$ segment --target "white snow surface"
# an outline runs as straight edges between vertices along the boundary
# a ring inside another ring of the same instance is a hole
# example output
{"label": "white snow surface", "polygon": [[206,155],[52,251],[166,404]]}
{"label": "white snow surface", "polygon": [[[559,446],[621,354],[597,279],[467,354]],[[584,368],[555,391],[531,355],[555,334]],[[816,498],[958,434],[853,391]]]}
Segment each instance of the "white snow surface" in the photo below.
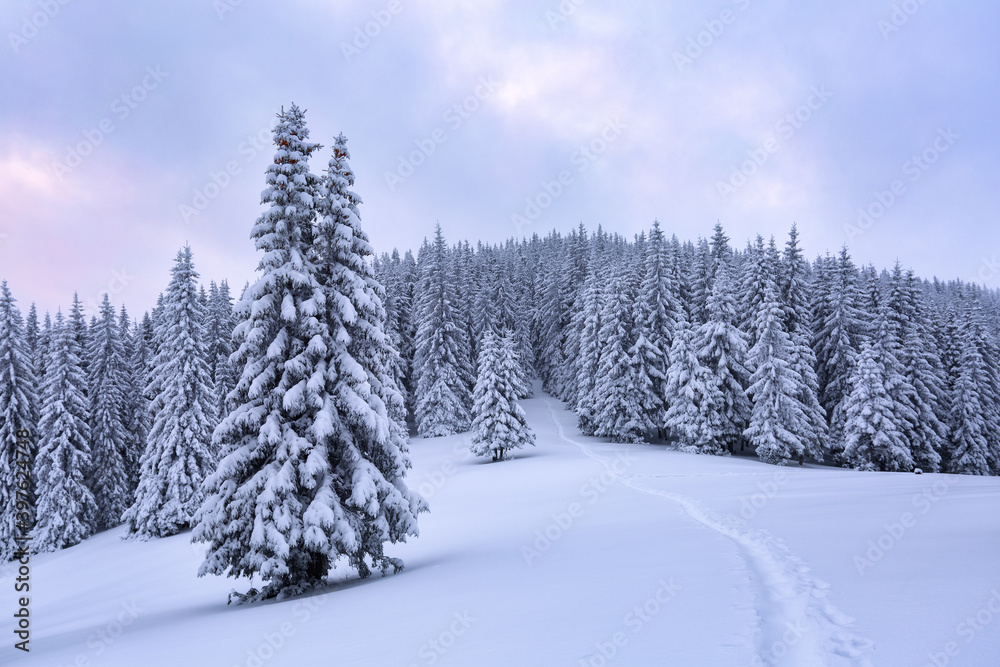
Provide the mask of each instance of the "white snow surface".
{"label": "white snow surface", "polygon": [[66,550],[31,558],[31,653],[14,650],[10,614],[17,609],[11,565],[2,568],[5,608],[0,664],[60,666],[165,665],[237,667],[303,666],[558,665],[599,667],[625,665],[891,665],[1000,665],[1000,479],[936,474],[871,473],[815,466],[775,467],[742,457],[723,458],[678,452],[663,445],[621,445],[579,435],[574,414],[538,390],[535,398],[521,401],[538,444],[501,463],[481,462],[469,453],[469,434],[412,441],[409,483],[430,500],[431,512],[420,517],[421,537],[386,549],[407,563],[402,573],[360,581],[343,567],[332,574],[330,588],[304,598],[238,607],[225,604],[230,589],[248,590],[249,581],[196,575],[204,546],[190,544],[190,533],[144,543],[122,541],[122,526]]}

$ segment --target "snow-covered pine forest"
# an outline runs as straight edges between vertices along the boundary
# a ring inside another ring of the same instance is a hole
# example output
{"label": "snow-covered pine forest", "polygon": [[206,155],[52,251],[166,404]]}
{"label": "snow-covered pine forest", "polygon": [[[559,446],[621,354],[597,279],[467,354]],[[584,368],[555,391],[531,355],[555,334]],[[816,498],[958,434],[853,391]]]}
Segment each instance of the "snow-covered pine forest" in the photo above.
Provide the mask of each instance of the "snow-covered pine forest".
{"label": "snow-covered pine forest", "polygon": [[[61,549],[124,521],[131,538],[150,539],[189,529],[210,548],[201,573],[256,573],[275,583],[268,596],[318,580],[339,554],[362,574],[399,566],[381,547],[416,534],[416,517],[427,505],[402,482],[409,463],[407,433],[429,438],[474,430],[473,452],[500,461],[534,440],[516,400],[531,396],[533,382],[574,409],[581,432],[622,443],[663,442],[697,453],[753,455],[777,465],[810,461],[866,470],[1000,475],[1000,294],[973,284],[921,279],[898,263],[890,269],[855,265],[847,247],[807,260],[795,224],[784,241],[757,237],[738,248],[717,223],[709,237],[682,241],[657,222],[633,240],[586,227],[491,245],[447,242],[440,225],[418,250],[375,254],[362,230],[345,137],[338,137],[321,176],[308,163],[320,146],[309,142],[303,114],[293,105],[274,131],[278,152],[267,173],[266,210],[251,232],[262,255],[258,279],[245,285],[235,304],[228,282],[199,284],[191,247],[179,250],[169,284],[154,308],[139,318],[111,306],[108,296],[89,318],[76,294],[66,312],[22,315],[5,281],[0,294],[0,443],[4,474],[0,550],[3,561],[13,557],[18,524],[14,476],[18,430],[31,433],[35,509],[32,548],[37,552]],[[277,531],[262,542],[251,536],[253,506],[268,497],[265,517]]]}
{"label": "snow-covered pine forest", "polygon": [[596,229],[510,240],[501,245],[447,244],[440,226],[416,253],[382,253],[374,269],[386,291],[386,331],[400,355],[399,377],[415,433],[427,437],[452,434],[469,428],[478,360],[493,334],[509,338],[517,355],[517,376],[527,393],[530,379],[539,378],[544,391],[574,407],[581,432],[621,442],[669,441],[691,451],[719,455],[754,452],[765,462],[780,464],[814,461],[866,470],[944,472],[985,475],[1000,474],[1000,295],[973,284],[921,279],[898,263],[890,269],[855,265],[847,248],[806,260],[795,224],[784,241],[758,237],[736,248],[719,223],[708,238],[681,241],[654,221],[649,231],[631,240]]}

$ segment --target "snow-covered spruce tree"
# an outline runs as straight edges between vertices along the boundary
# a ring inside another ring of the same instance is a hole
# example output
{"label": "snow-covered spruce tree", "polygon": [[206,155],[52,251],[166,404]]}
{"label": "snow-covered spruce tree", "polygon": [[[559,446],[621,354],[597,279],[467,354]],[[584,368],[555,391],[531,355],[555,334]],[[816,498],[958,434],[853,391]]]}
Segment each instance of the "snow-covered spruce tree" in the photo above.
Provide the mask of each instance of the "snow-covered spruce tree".
{"label": "snow-covered spruce tree", "polygon": [[843,459],[856,468],[866,470],[895,471],[913,470],[913,463],[905,437],[899,426],[899,420],[894,414],[895,405],[886,385],[888,375],[876,346],[866,342],[851,378],[851,391],[847,397],[844,408],[845,419]]}
{"label": "snow-covered spruce tree", "polygon": [[673,334],[678,322],[683,316],[681,307],[674,294],[674,288],[671,282],[668,251],[666,242],[658,222],[654,220],[646,247],[643,281],[639,293],[638,311],[640,316],[638,325],[642,341],[645,370],[652,384],[652,395],[644,406],[648,418],[659,431],[665,426],[667,404],[665,399],[668,367]]}
{"label": "snow-covered spruce tree", "polygon": [[232,353],[232,334],[235,326],[232,299],[227,281],[223,281],[218,285],[210,284],[206,333],[207,356],[212,379],[215,410],[220,420],[228,413],[227,397],[236,384],[236,373],[229,360]]}
{"label": "snow-covered spruce tree", "polygon": [[756,343],[757,337],[756,325],[757,315],[763,306],[768,280],[776,280],[777,269],[768,257],[762,236],[757,235],[754,245],[747,245],[742,266],[743,270],[740,282],[740,312],[742,316],[740,327],[747,335],[748,343],[751,347]]}
{"label": "snow-covered spruce tree", "polygon": [[[73,334],[76,343],[81,351],[81,356],[80,363],[86,379],[89,376],[89,360],[87,357],[87,351],[89,347],[89,340],[88,329],[82,303],[79,299],[78,294],[74,292],[73,300],[67,322]],[[89,387],[85,385],[83,390],[85,397],[89,395]]]}
{"label": "snow-covered spruce tree", "polygon": [[949,423],[951,451],[948,471],[961,474],[990,475],[990,457],[989,444],[986,437],[987,426],[985,417],[986,413],[982,388],[986,371],[985,363],[973,337],[968,315],[963,313],[957,342],[959,353],[952,383]]}
{"label": "snow-covered spruce tree", "polygon": [[627,266],[619,265],[605,298],[599,334],[601,353],[593,392],[594,400],[594,435],[609,438],[614,442],[631,443],[644,441],[646,434],[655,428],[644,409],[653,388],[649,378],[638,377],[635,372],[643,368],[630,353],[637,355],[644,350],[633,346],[634,309],[637,293],[636,281]]}
{"label": "snow-covered spruce tree", "polygon": [[[40,331],[37,349],[34,359],[34,365],[33,369],[35,374],[38,389],[37,393],[41,396],[41,386],[46,370],[46,365],[52,338],[52,319],[49,313],[46,311]],[[40,419],[41,408],[36,411]]]}
{"label": "snow-covered spruce tree", "polygon": [[925,471],[936,471],[940,469],[941,457],[939,452],[943,449],[947,428],[939,419],[935,406],[942,400],[944,392],[936,394],[933,387],[943,387],[943,379],[934,373],[934,365],[940,366],[940,359],[927,344],[924,318],[918,307],[918,297],[897,262],[894,268],[883,313],[878,322],[887,328],[888,342],[894,362],[892,369],[901,376],[894,400],[903,404],[897,414],[907,416],[903,428],[914,465]]}
{"label": "snow-covered spruce tree", "polygon": [[603,292],[599,273],[598,256],[595,251],[583,288],[582,303],[577,318],[579,329],[579,348],[577,356],[573,360],[573,364],[576,369],[576,381],[577,399],[574,407],[578,418],[578,426],[583,435],[593,435],[596,428],[596,385],[601,353],[600,333],[603,304]]}
{"label": "snow-covered spruce tree", "polygon": [[517,380],[518,366],[516,347],[512,335],[499,336],[487,327],[481,346],[478,364],[478,375],[474,393],[472,452],[478,456],[490,456],[494,462],[505,460],[511,450],[534,444],[534,435],[527,424],[524,412],[518,404]]}
{"label": "snow-covered spruce tree", "polygon": [[411,420],[415,412],[414,398],[415,394],[414,363],[417,317],[416,310],[417,303],[416,288],[418,280],[418,273],[415,259],[412,251],[406,251],[400,261],[397,270],[401,284],[400,289],[400,297],[398,301],[400,338],[398,350],[400,354],[404,376],[402,387],[408,415]]}
{"label": "snow-covered spruce tree", "polygon": [[690,322],[695,329],[707,320],[707,301],[712,289],[714,274],[714,260],[707,240],[699,236],[695,250],[692,266],[693,285],[692,292],[692,316]]}
{"label": "snow-covered spruce tree", "polygon": [[774,278],[770,276],[765,283],[764,296],[756,316],[755,328],[757,341],[749,353],[750,365],[754,370],[747,392],[752,401],[750,423],[744,434],[762,461],[782,465],[789,458],[802,462],[807,452],[806,439],[811,432],[803,407],[797,397],[799,389],[798,379],[791,365],[791,342],[784,328],[784,317]]}
{"label": "snow-covered spruce tree", "polygon": [[687,321],[691,321],[691,316],[693,299],[691,285],[692,285],[691,270],[685,256],[685,248],[680,242],[676,235],[672,235],[669,248],[671,283],[675,290],[675,297],[684,311]]}
{"label": "snow-covered spruce tree", "polygon": [[798,234],[796,226],[792,225],[781,261],[777,263],[779,272],[778,279],[780,298],[784,315],[784,326],[789,335],[790,349],[790,367],[793,372],[797,386],[795,395],[802,406],[807,431],[803,435],[807,452],[818,460],[822,460],[828,445],[828,431],[827,416],[819,401],[819,379],[816,371],[817,361],[811,345],[812,335],[809,324],[810,316],[806,288],[808,266],[798,246]]}
{"label": "snow-covered spruce tree", "polygon": [[972,287],[976,295],[969,303],[969,335],[974,342],[983,362],[983,369],[979,385],[983,403],[984,436],[987,443],[987,458],[992,474],[1000,474],[1000,340],[998,340],[998,316],[991,319],[986,310],[985,297],[981,290]]}
{"label": "snow-covered spruce tree", "polygon": [[931,452],[937,453],[939,464],[943,463],[942,453],[947,449],[949,402],[947,373],[942,361],[942,351],[937,345],[934,333],[935,326],[931,316],[933,310],[921,281],[917,280],[911,269],[906,273],[904,294],[909,303],[908,311],[910,319],[903,338],[903,350],[900,359],[905,368],[906,376],[918,394],[919,402],[916,408],[923,431],[911,445],[916,465],[926,470],[936,470]]}
{"label": "snow-covered spruce tree", "polygon": [[90,333],[87,355],[90,361],[88,382],[89,390],[89,422],[91,438],[90,442],[93,467],[89,482],[97,507],[95,529],[101,530],[115,526],[121,522],[123,513],[131,503],[128,472],[126,468],[126,453],[125,395],[126,387],[125,352],[115,311],[105,293],[100,309],[100,319]]}
{"label": "snow-covered spruce tree", "polygon": [[510,262],[497,262],[497,252],[489,250],[480,280],[481,285],[472,314],[473,324],[476,338],[482,340],[482,332],[489,328],[501,335],[509,334],[515,339],[518,355],[517,379],[516,383],[519,388],[518,398],[525,398],[530,392],[529,374],[525,361],[526,351],[522,334],[523,330],[521,313],[528,310],[519,303],[521,298],[514,279],[515,265]]}
{"label": "snow-covered spruce tree", "polygon": [[145,341],[139,328],[133,325],[124,306],[119,313],[119,334],[122,340],[124,353],[123,400],[122,422],[125,430],[123,457],[128,478],[129,504],[131,504],[139,479],[141,457],[145,447],[149,426],[148,403],[143,396],[148,379],[147,367],[149,362]]}
{"label": "snow-covered spruce tree", "polygon": [[35,303],[31,303],[28,314],[25,319],[24,337],[25,343],[25,349],[32,367],[33,372],[36,378],[40,379],[43,370],[38,363],[38,356],[41,350],[42,338],[42,331],[39,320]]}
{"label": "snow-covered spruce tree", "polygon": [[699,361],[694,339],[695,332],[685,320],[681,319],[674,333],[673,342],[670,350],[666,399],[669,405],[666,415],[666,426],[682,448],[708,454],[724,454],[729,450],[723,437],[722,408],[724,402],[711,371]]}
{"label": "snow-covered spruce tree", "polygon": [[[464,343],[459,349],[461,356],[461,362],[467,370],[467,383],[469,400],[468,407],[471,411],[471,396],[475,381],[475,357],[473,349],[474,331],[472,315],[472,301],[467,298],[458,298],[453,304],[457,323]],[[461,295],[459,290],[460,286],[471,285],[474,278],[473,271],[473,254],[469,243],[465,241],[455,245],[447,255],[452,285],[456,295]]]}
{"label": "snow-covered spruce tree", "polygon": [[[18,547],[15,539],[22,533],[18,528],[18,514],[26,508],[17,506],[21,478],[18,474],[19,459],[33,460],[34,452],[30,449],[36,438],[37,400],[33,365],[20,314],[6,281],[0,283],[0,564],[11,560]],[[26,441],[30,447],[28,452],[18,452],[19,441]],[[28,520],[20,522],[29,526],[34,516],[29,511]],[[33,490],[29,487],[26,492],[29,505]]]}
{"label": "snow-covered spruce tree", "polygon": [[[743,445],[742,435],[748,424],[751,412],[751,405],[746,393],[750,375],[747,366],[748,349],[745,334],[736,326],[737,316],[731,269],[727,260],[722,260],[715,273],[713,290],[707,302],[708,321],[698,329],[693,344],[698,361],[709,371],[716,392],[711,401],[706,401],[706,409],[717,412],[707,423],[718,424],[718,433],[714,435],[716,442],[708,443],[709,453],[734,452],[737,444]],[[692,369],[691,361],[685,361],[686,372],[695,375],[701,372]],[[706,395],[714,395],[711,390],[705,389]]]}
{"label": "snow-covered spruce tree", "polygon": [[[198,575],[260,576],[268,583],[260,596],[271,597],[323,581],[332,564],[331,556],[353,547],[357,540],[325,470],[329,465],[325,435],[332,428],[326,368],[329,331],[322,321],[325,301],[310,258],[319,179],[309,169],[308,158],[320,145],[310,142],[302,111],[295,106],[281,112],[273,132],[276,154],[267,169],[262,201],[269,208],[258,218],[250,234],[262,254],[258,280],[247,289],[233,311],[238,321],[233,338],[238,348],[231,361],[243,371],[230,397],[235,407],[216,428],[212,442],[223,458],[204,484],[206,499],[195,518],[194,541],[206,543],[208,548]],[[250,600],[259,595],[251,588]]]}
{"label": "snow-covered spruce tree", "polygon": [[892,307],[888,302],[884,303],[880,294],[876,321],[871,328],[872,332],[870,342],[874,349],[875,354],[884,368],[886,389],[892,403],[892,413],[898,429],[902,434],[913,468],[913,442],[919,442],[916,436],[921,428],[918,409],[918,397],[913,387],[905,376],[905,369],[900,360],[902,352],[900,323],[894,320]]}
{"label": "snow-covered spruce tree", "polygon": [[401,263],[398,251],[394,250],[391,259],[387,254],[373,264],[375,279],[384,287],[385,295],[383,302],[386,316],[384,330],[393,348],[398,352],[390,364],[389,370],[403,399],[403,410],[404,422],[412,403],[407,388],[409,361],[403,357],[405,322],[408,317],[410,297],[401,273]]}
{"label": "snow-covered spruce tree", "polygon": [[416,391],[416,421],[418,433],[424,437],[446,436],[468,430],[471,423],[470,413],[472,380],[471,369],[467,362],[469,343],[457,306],[459,301],[448,250],[439,224],[436,229],[434,243],[423,253],[419,294],[419,322],[417,332],[415,359]]}
{"label": "snow-covered spruce tree", "polygon": [[858,306],[860,296],[857,285],[857,270],[844,246],[835,264],[830,268],[830,300],[825,309],[827,313],[821,327],[815,334],[813,343],[820,379],[820,402],[827,413],[830,435],[830,449],[835,453],[841,449],[845,419],[844,402],[851,389],[849,382],[855,366],[866,328],[865,315]]}
{"label": "snow-covered spruce tree", "polygon": [[[582,319],[584,292],[583,288],[588,272],[588,255],[589,243],[585,228],[582,224],[568,238],[568,250],[562,258],[563,271],[559,279],[559,291],[561,296],[563,317],[562,339],[560,343],[562,364],[556,371],[558,396],[572,408],[576,406],[580,394],[577,383],[577,367],[575,361],[579,356],[581,345]],[[559,262],[559,255],[551,257],[550,261],[554,264]],[[543,318],[547,316],[541,311],[537,316]]]}
{"label": "snow-covered spruce tree", "polygon": [[563,347],[565,332],[570,325],[570,314],[564,308],[560,282],[563,272],[562,263],[557,262],[555,256],[548,256],[539,271],[537,291],[539,296],[539,303],[533,315],[533,329],[536,342],[536,356],[538,360],[538,368],[543,388],[548,393],[557,397],[565,394],[566,390],[561,372],[566,363]]}
{"label": "snow-covered spruce tree", "polygon": [[[244,370],[231,396],[235,407],[216,430],[214,440],[225,456],[205,484],[206,496],[193,538],[209,546],[199,574],[260,575],[267,583],[263,590],[236,597],[249,600],[291,595],[321,583],[336,559],[346,555],[363,576],[367,574],[366,555],[378,569],[399,563],[380,556],[383,536],[415,533],[415,517],[405,511],[409,494],[399,478],[388,477],[390,488],[377,482],[382,469],[400,469],[400,457],[389,459],[390,449],[379,445],[391,441],[398,424],[388,417],[384,404],[388,389],[371,386],[373,367],[351,356],[355,345],[370,345],[383,331],[364,331],[383,306],[338,299],[337,284],[321,285],[315,259],[330,252],[356,253],[361,241],[347,225],[313,225],[322,185],[309,169],[307,159],[319,147],[309,141],[302,112],[295,106],[281,113],[273,135],[277,150],[261,200],[270,206],[253,227],[252,236],[263,257],[259,266],[260,278],[246,290],[235,310],[239,322],[234,333],[238,348],[232,359]],[[321,275],[346,279],[345,285],[354,284],[351,267],[329,264]],[[328,321],[336,312],[347,319]],[[337,247],[327,247],[332,232]],[[372,409],[382,399],[381,413]],[[379,349],[367,353],[377,359]],[[384,457],[375,464],[369,457]]]}
{"label": "snow-covered spruce tree", "polygon": [[71,323],[64,320],[61,311],[57,313],[52,331],[41,394],[42,412],[39,423],[40,443],[33,471],[36,487],[36,521],[32,534],[32,549],[37,552],[48,552],[75,545],[91,535],[97,510],[93,495],[85,482],[92,466],[89,443],[90,434],[87,422],[87,400],[84,394],[86,378],[81,366],[82,349],[78,343]]}
{"label": "snow-covered spruce tree", "polygon": [[154,359],[150,386],[156,388],[149,408],[154,417],[140,465],[140,478],[134,502],[124,515],[128,537],[142,540],[173,535],[189,527],[202,499],[202,483],[214,467],[216,459],[212,451],[212,424],[216,421],[211,383],[201,322],[203,307],[197,291],[197,273],[194,268],[190,246],[186,246],[178,252],[164,300],[160,332],[157,337],[159,351]]}
{"label": "snow-covered spruce tree", "polygon": [[393,371],[399,364],[398,353],[385,332],[384,288],[375,278],[368,259],[375,254],[361,225],[358,208],[362,198],[352,191],[355,176],[350,166],[346,139],[342,133],[334,140],[333,153],[321,183],[321,196],[317,205],[318,223],[312,255],[326,308],[323,317],[329,336],[326,357],[327,392],[329,399],[313,431],[327,457],[316,462],[311,471],[320,486],[339,491],[339,504],[353,530],[355,542],[338,544],[331,539],[331,561],[342,553],[362,577],[368,576],[373,568],[385,572],[390,567],[399,570],[403,563],[384,554],[384,544],[402,542],[418,533],[417,514],[428,509],[425,500],[406,486],[404,478],[409,465],[405,405]]}

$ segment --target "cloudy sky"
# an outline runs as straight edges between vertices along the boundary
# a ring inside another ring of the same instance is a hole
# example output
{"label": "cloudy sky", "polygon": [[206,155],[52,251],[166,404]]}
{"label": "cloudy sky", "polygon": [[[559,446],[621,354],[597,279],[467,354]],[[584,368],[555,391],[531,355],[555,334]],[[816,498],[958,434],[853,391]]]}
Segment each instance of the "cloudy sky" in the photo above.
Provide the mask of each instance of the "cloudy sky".
{"label": "cloudy sky", "polygon": [[[166,284],[176,249],[189,241],[203,277],[243,285],[258,263],[248,231],[259,212],[264,169],[273,155],[268,131],[276,110],[293,102],[306,109],[313,140],[327,145],[342,130],[349,139],[365,225],[378,251],[417,247],[439,220],[449,240],[493,241],[582,224],[633,235],[657,219],[683,240],[709,234],[718,219],[739,246],[758,233],[783,237],[794,220],[810,256],[849,245],[857,261],[889,267],[897,258],[920,274],[1000,284],[999,47],[1000,4],[982,1],[901,0],[645,2],[594,0],[383,0],[347,3],[317,0],[184,0],[149,2],[58,0],[3,0],[0,11],[0,271],[25,309],[33,299],[45,310],[67,304],[74,290],[89,302],[106,290],[136,313],[149,308]],[[325,148],[313,168],[321,171],[328,156]]]}

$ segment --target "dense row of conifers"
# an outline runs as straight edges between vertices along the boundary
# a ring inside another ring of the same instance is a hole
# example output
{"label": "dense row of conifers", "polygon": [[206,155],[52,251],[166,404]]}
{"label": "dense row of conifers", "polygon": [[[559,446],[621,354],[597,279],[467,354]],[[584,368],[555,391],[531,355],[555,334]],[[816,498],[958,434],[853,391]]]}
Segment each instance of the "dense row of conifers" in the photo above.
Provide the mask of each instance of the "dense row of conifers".
{"label": "dense row of conifers", "polygon": [[565,236],[555,233],[498,246],[447,245],[440,230],[417,254],[382,254],[375,269],[386,289],[387,329],[401,355],[401,373],[417,432],[430,437],[468,429],[478,344],[487,328],[515,337],[524,375],[540,376],[545,390],[567,402],[577,413],[582,432],[625,442],[665,436],[697,452],[721,454],[750,446],[767,462],[823,460],[863,469],[942,471],[980,475],[1000,473],[1000,300],[997,293],[972,284],[921,281],[898,265],[890,272],[855,266],[846,249],[806,261],[794,225],[783,248],[760,238],[735,251],[719,224],[710,239],[682,243],[654,226],[631,241],[600,231],[590,234],[582,227]]}

